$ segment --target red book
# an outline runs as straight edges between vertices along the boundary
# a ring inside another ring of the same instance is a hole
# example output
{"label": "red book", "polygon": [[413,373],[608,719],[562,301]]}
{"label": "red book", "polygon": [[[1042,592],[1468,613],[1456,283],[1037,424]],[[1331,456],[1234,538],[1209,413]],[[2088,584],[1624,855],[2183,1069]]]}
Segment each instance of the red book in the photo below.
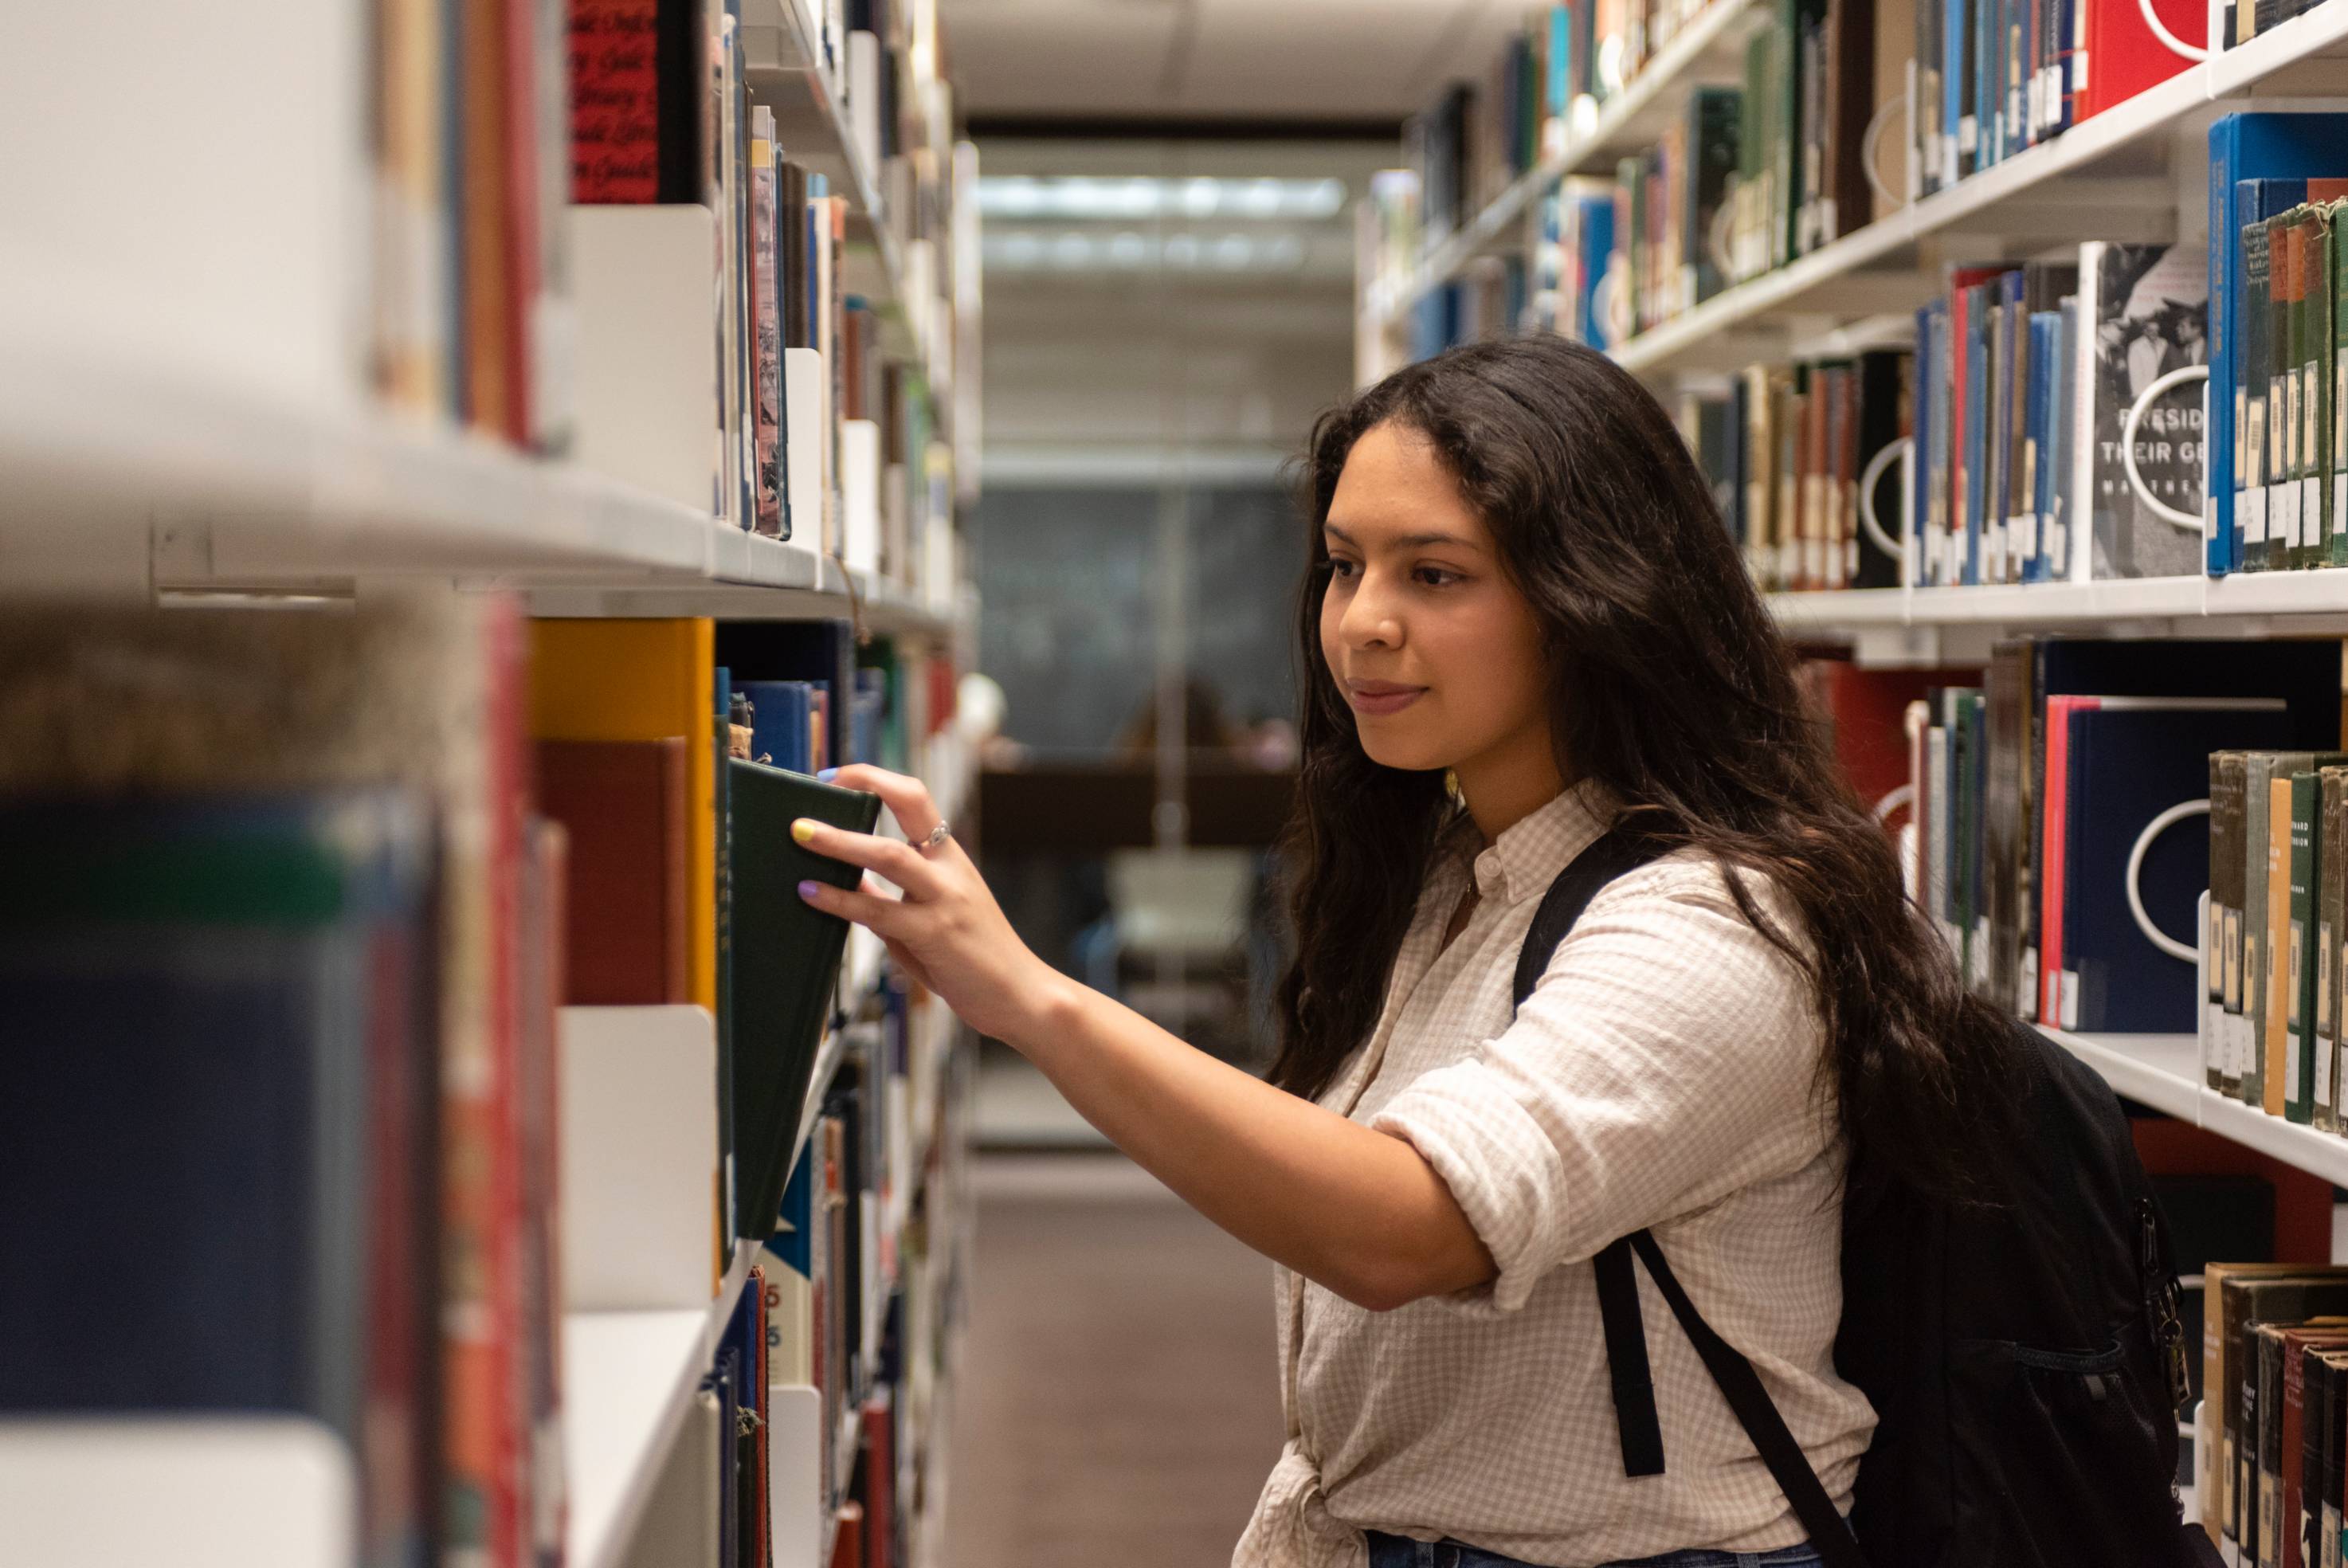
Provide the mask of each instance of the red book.
{"label": "red book", "polygon": [[[2090,118],[2183,71],[2189,62],[2159,41],[2145,20],[2137,0],[2079,0],[2079,46],[2071,55],[2071,100],[2075,122]],[[2153,7],[2171,35],[2191,45],[2207,43],[2208,13],[2199,0],[2152,0]]]}
{"label": "red book", "polygon": [[893,1410],[885,1392],[864,1404],[861,1416],[865,1435],[865,1527],[866,1554],[863,1568],[892,1568],[894,1511]]}
{"label": "red book", "polygon": [[863,1512],[860,1505],[850,1501],[841,1505],[838,1512],[831,1556],[828,1568],[860,1568],[865,1560]]}
{"label": "red book", "polygon": [[2302,1550],[2302,1497],[2305,1357],[2308,1349],[2348,1347],[2348,1330],[2336,1326],[2287,1329],[2283,1334],[2281,1440],[2276,1466],[2281,1486],[2282,1506],[2280,1518],[2282,1568],[2318,1568],[2306,1561]]}
{"label": "red book", "polygon": [[570,0],[569,41],[571,49],[572,201],[584,205],[705,201],[709,182],[701,101],[707,59],[699,0]]}
{"label": "red book", "polygon": [[687,759],[683,738],[644,741],[538,741],[536,746],[541,810],[569,834],[569,900],[564,920],[568,977],[562,998],[572,1005],[650,1005],[689,1001]]}

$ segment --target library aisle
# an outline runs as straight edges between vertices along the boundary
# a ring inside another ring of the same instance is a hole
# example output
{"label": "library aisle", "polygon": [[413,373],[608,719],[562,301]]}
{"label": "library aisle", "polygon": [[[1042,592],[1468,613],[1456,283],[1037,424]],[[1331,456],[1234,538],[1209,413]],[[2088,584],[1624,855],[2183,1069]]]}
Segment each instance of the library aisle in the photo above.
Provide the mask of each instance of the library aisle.
{"label": "library aisle", "polygon": [[963,1387],[953,1435],[961,1467],[946,1519],[958,1568],[1088,1568],[1108,1561],[1140,1568],[1182,1568],[1225,1560],[1280,1449],[1282,1429],[1274,1366],[1269,1274],[1259,1257],[1205,1221],[1119,1155],[1098,1153],[982,1155],[971,1175],[978,1238]]}

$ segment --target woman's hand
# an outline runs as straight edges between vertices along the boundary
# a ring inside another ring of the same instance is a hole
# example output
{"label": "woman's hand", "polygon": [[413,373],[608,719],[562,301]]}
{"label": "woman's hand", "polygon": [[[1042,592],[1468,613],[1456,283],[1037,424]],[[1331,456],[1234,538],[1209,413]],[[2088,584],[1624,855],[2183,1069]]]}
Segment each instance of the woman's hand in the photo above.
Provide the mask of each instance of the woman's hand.
{"label": "woman's hand", "polygon": [[872,872],[902,889],[902,899],[890,898],[867,876],[860,892],[844,891],[814,881],[801,883],[799,892],[813,906],[865,925],[880,936],[896,963],[978,1031],[1017,1046],[1037,1027],[1056,998],[1071,985],[1019,940],[964,851],[951,836],[932,849],[919,848],[942,818],[922,781],[862,764],[838,769],[828,780],[841,788],[870,791],[880,797],[911,842],[849,831],[803,818],[794,825],[794,837],[811,851]]}

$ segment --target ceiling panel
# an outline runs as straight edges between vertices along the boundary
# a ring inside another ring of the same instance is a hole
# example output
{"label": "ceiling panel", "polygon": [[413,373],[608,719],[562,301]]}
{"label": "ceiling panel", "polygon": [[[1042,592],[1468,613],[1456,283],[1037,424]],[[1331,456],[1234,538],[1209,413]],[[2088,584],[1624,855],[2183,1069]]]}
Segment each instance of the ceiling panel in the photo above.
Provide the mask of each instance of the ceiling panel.
{"label": "ceiling panel", "polygon": [[1428,101],[1453,76],[1479,74],[1527,7],[1524,0],[941,0],[941,15],[962,103],[972,116],[1331,120],[1399,118]]}

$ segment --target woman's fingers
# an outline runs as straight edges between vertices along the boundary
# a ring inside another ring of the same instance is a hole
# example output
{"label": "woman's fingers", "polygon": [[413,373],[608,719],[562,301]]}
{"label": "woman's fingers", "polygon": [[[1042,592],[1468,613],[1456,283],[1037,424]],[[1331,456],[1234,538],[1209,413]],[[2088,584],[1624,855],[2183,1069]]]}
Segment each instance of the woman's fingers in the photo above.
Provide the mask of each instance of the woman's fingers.
{"label": "woman's fingers", "polygon": [[794,840],[814,852],[877,872],[917,898],[932,897],[938,891],[938,882],[932,865],[910,845],[877,836],[852,832],[809,819],[799,819],[792,824]]}
{"label": "woman's fingers", "polygon": [[864,790],[878,795],[911,841],[925,839],[942,819],[925,785],[921,780],[866,764],[852,764],[835,770],[828,782],[845,789]]}
{"label": "woman's fingers", "polygon": [[878,893],[868,879],[862,891],[849,891],[811,880],[799,883],[799,895],[813,907],[870,927],[889,944],[900,935],[908,907],[902,903]]}

